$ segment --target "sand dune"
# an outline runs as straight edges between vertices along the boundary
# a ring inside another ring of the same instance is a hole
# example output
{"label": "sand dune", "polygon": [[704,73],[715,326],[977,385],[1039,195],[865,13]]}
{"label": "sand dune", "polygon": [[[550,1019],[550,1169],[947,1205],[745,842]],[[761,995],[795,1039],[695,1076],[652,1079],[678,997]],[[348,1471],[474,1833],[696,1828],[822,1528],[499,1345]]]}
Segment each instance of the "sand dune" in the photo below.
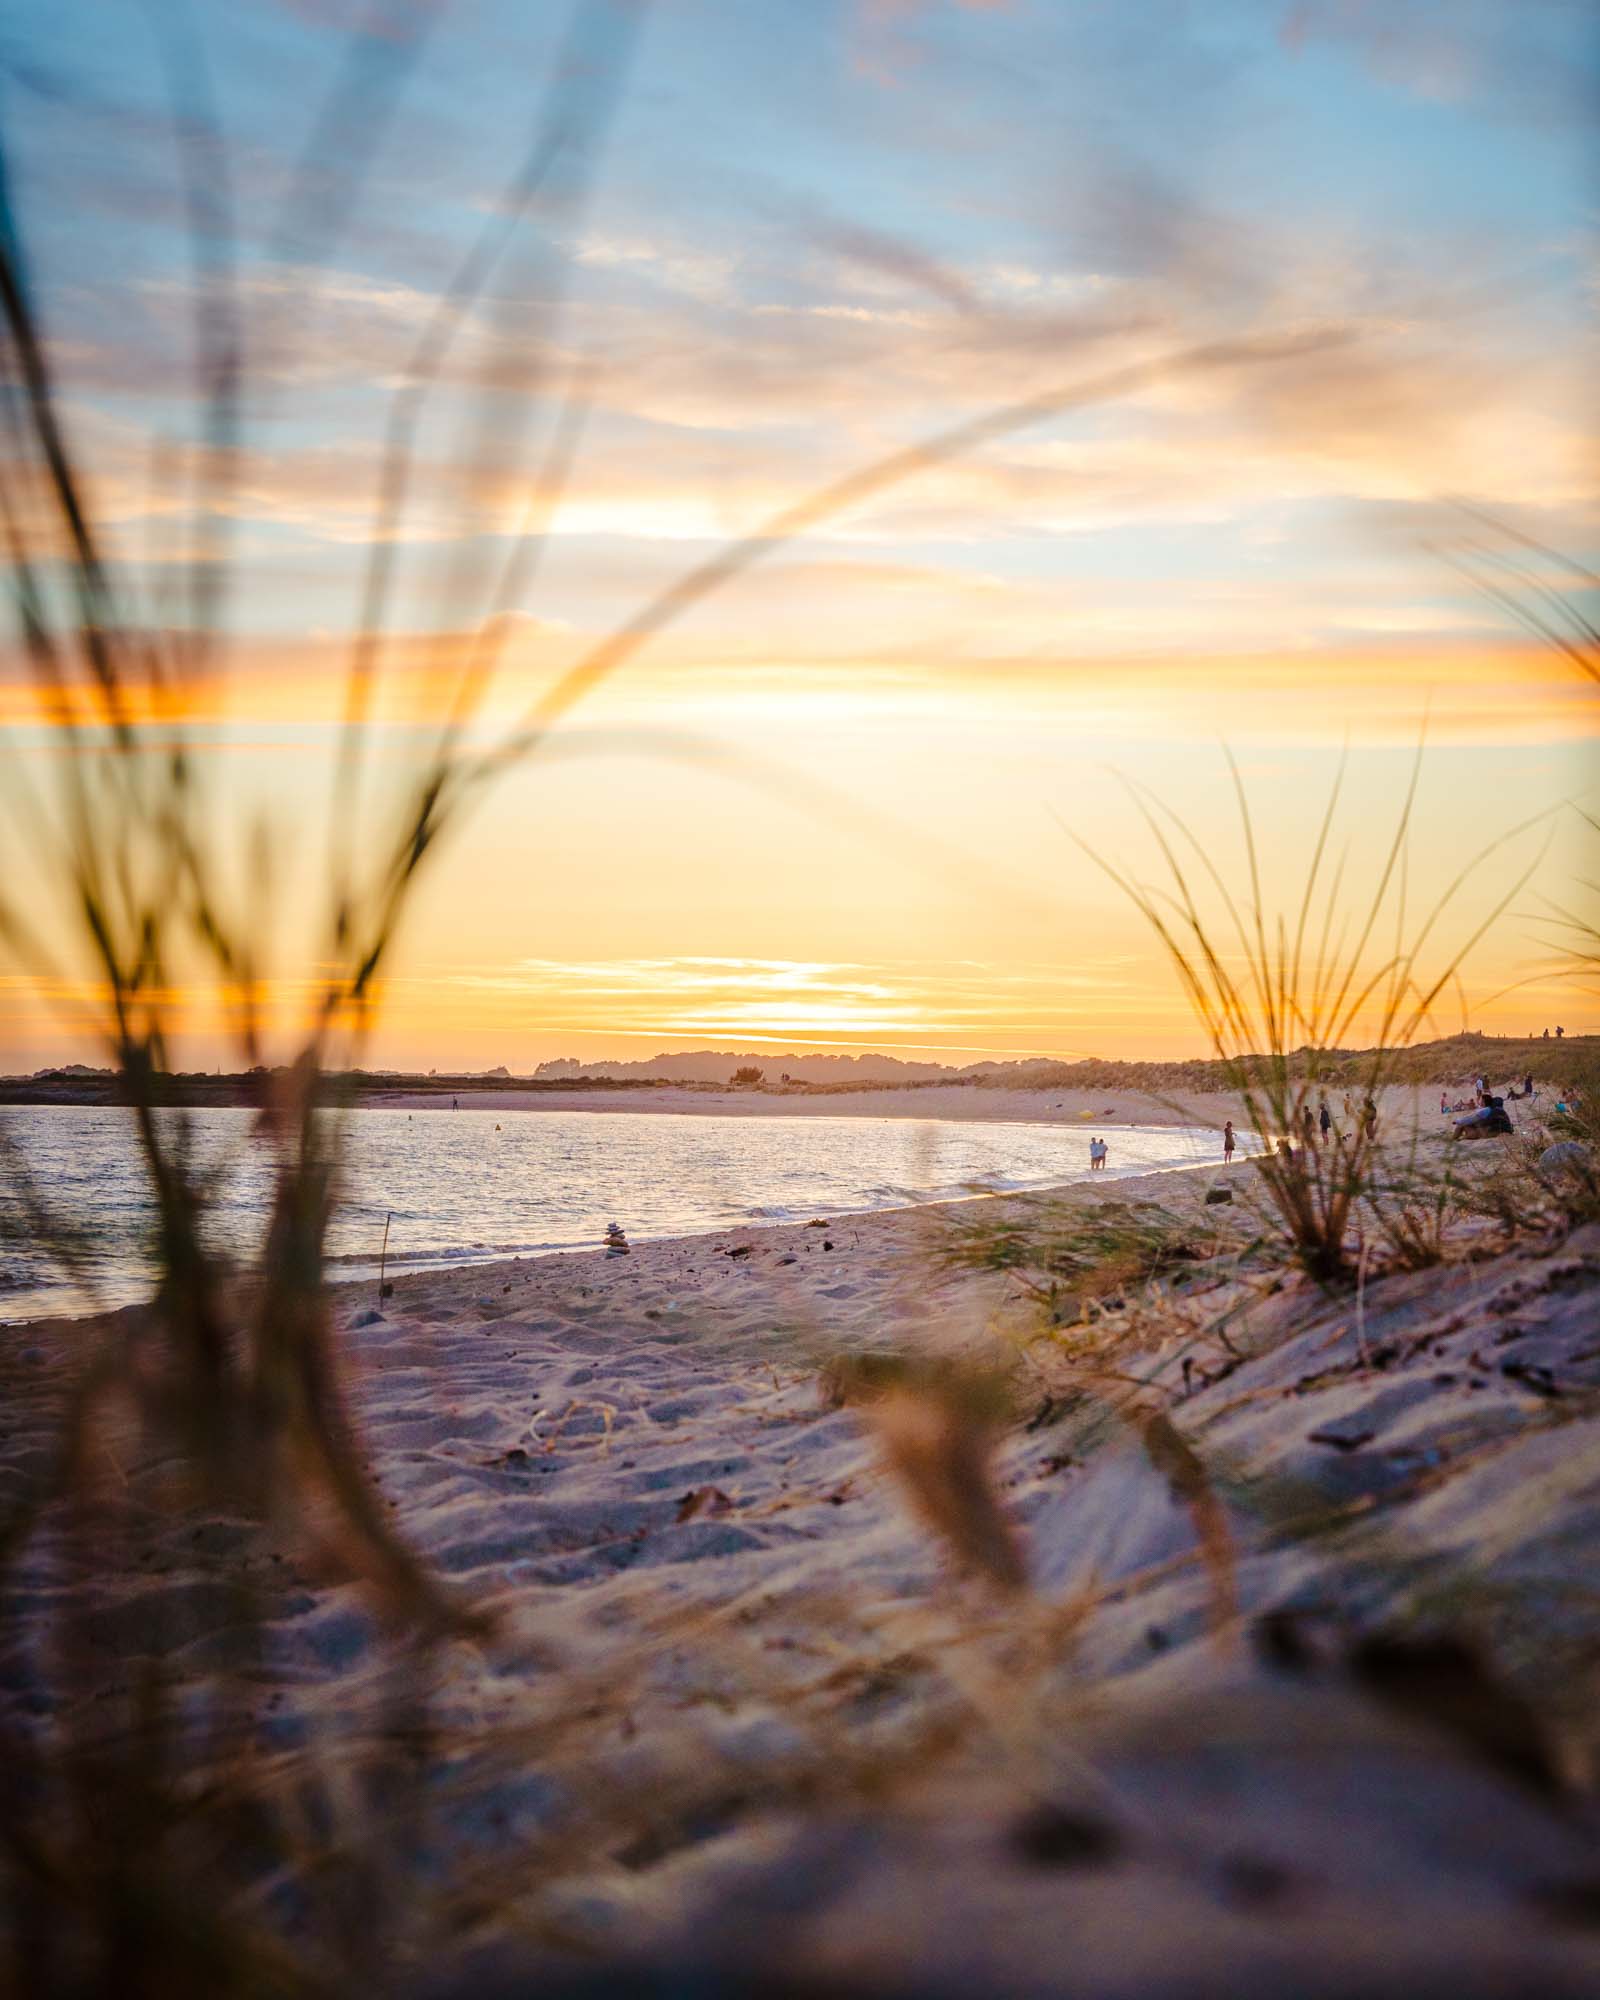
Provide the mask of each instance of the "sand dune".
{"label": "sand dune", "polygon": [[[1336,1994],[1595,1990],[1592,1665],[1600,1646],[1593,1552],[1600,1539],[1600,1233],[1371,1285],[1356,1312],[1294,1284],[1237,1316],[1224,1344],[1171,1334],[1124,1354],[1209,1469],[1212,1522],[1105,1396],[1059,1398],[1026,1367],[994,1476],[1031,1580],[1009,1603],[962,1577],[906,1504],[857,1412],[818,1395],[818,1366],[840,1350],[996,1356],[1025,1322],[1008,1275],[937,1268],[947,1217],[927,1208],[403,1278],[380,1305],[370,1284],[340,1295],[355,1364],[354,1410],[378,1480],[407,1536],[464,1596],[502,1618],[493,1643],[454,1648],[440,1692],[438,1808],[458,1858],[563,1852],[538,1900],[579,1956],[490,1937],[432,1972],[427,1991],[592,1990],[582,1954],[691,1978],[691,1991],[760,1991],[779,1966],[806,1991]],[[260,1737],[275,1752],[338,1739],[382,1688],[387,1648],[356,1592],[276,1557]],[[227,1598],[210,1599],[193,1538],[225,1546],[229,1523],[185,1523],[143,1573],[105,1579],[95,1627],[109,1681],[186,1635],[178,1669],[195,1673],[227,1653]],[[24,1478],[81,1329],[30,1329],[28,1367],[0,1446],[0,1479]],[[1383,1654],[1387,1633],[1465,1631],[1491,1680],[1456,1703],[1411,1699],[1405,1653]],[[13,1718],[44,1697],[27,1614],[50,1589],[37,1573],[6,1612],[2,1689]],[[1071,1204],[1152,1199],[1203,1228],[1209,1173],[1067,1190]]]}

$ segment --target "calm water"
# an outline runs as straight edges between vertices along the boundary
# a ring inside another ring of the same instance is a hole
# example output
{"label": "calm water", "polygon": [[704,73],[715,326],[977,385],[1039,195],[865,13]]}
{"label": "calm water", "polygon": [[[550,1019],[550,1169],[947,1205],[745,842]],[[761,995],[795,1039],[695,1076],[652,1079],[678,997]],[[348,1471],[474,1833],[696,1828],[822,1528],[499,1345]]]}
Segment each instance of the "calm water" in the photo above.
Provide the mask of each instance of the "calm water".
{"label": "calm water", "polygon": [[[387,1260],[397,1269],[593,1247],[613,1219],[635,1240],[902,1205],[974,1192],[1032,1188],[1085,1178],[1091,1128],[853,1116],[735,1117],[653,1113],[363,1110],[351,1114],[348,1189],[330,1235],[335,1274],[360,1275],[376,1263],[387,1214],[392,1216]],[[25,1108],[0,1113],[56,1213],[87,1228],[97,1303],[127,1304],[148,1292],[149,1201],[125,1111],[99,1108]],[[218,1244],[242,1251],[256,1240],[268,1193],[266,1169],[251,1142],[253,1115],[244,1109],[192,1113],[201,1155],[224,1176],[215,1232]],[[89,1306],[26,1238],[14,1189],[0,1180],[0,1318],[15,1320]],[[1109,1129],[1111,1178],[1218,1157],[1217,1136],[1207,1130]]]}

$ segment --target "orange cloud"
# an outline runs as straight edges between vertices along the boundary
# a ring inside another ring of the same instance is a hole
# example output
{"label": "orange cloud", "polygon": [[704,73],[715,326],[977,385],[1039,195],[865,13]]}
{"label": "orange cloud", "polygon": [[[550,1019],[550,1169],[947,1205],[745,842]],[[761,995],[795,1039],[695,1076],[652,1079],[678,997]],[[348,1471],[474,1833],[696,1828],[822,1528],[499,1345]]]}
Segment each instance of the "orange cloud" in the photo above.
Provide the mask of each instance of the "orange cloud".
{"label": "orange cloud", "polygon": [[[1205,613],[1192,601],[1151,608],[1141,629],[1120,614],[1078,609],[1078,651],[1060,651],[1048,606],[1030,623],[1009,620],[1004,588],[970,578],[943,593],[945,630],[934,619],[903,643],[853,657],[825,627],[832,644],[798,656],[788,645],[757,647],[739,629],[703,644],[667,640],[597,691],[585,713],[606,724],[632,721],[734,730],[775,720],[826,727],[854,717],[946,722],[964,714],[1024,730],[1052,722],[1092,738],[1165,739],[1184,732],[1240,740],[1414,742],[1423,728],[1438,743],[1563,742],[1600,736],[1600,709],[1591,690],[1553,651],[1535,644],[1460,637],[1384,638],[1376,612],[1371,643],[1248,651],[1180,645],[1184,634],[1205,631]],[[213,670],[174,687],[133,689],[128,718],[145,726],[335,728],[343,717],[348,646],[326,640],[248,642],[231,649],[232,672]],[[392,641],[373,713],[384,727],[433,727],[450,711],[474,637],[411,634]],[[501,673],[476,717],[479,728],[508,727],[585,645],[585,635],[532,620],[512,620]],[[0,679],[0,725],[16,727],[104,723],[104,706],[95,695],[64,697],[34,689],[14,663]],[[856,582],[897,602],[918,589],[914,572],[870,566]],[[1146,650],[1098,651],[1092,644],[1104,615],[1125,647],[1143,637]],[[803,601],[818,577],[805,565],[786,585]],[[976,651],[981,640],[1012,639],[1018,651]],[[1270,602],[1259,629],[1270,631],[1281,615]]]}

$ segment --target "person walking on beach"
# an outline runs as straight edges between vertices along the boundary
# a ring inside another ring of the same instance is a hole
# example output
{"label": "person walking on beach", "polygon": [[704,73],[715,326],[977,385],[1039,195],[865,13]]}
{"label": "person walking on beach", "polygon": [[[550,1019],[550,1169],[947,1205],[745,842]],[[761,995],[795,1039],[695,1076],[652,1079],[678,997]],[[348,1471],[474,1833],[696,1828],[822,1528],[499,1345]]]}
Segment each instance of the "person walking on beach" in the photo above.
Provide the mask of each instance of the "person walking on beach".
{"label": "person walking on beach", "polygon": [[1236,1148],[1236,1139],[1232,1119],[1225,1121],[1223,1136],[1223,1147],[1225,1164],[1230,1163]]}
{"label": "person walking on beach", "polygon": [[1318,1116],[1318,1122],[1322,1139],[1324,1143],[1328,1142],[1332,1127],[1332,1115],[1325,1095],[1321,1098]]}
{"label": "person walking on beach", "polygon": [[1377,1135],[1378,1115],[1377,1105],[1370,1095],[1363,1101],[1363,1124],[1366,1138],[1369,1143],[1375,1141]]}
{"label": "person walking on beach", "polygon": [[1308,1102],[1302,1109],[1301,1120],[1304,1141],[1309,1145],[1315,1143],[1316,1133],[1316,1126],[1315,1117],[1311,1106]]}

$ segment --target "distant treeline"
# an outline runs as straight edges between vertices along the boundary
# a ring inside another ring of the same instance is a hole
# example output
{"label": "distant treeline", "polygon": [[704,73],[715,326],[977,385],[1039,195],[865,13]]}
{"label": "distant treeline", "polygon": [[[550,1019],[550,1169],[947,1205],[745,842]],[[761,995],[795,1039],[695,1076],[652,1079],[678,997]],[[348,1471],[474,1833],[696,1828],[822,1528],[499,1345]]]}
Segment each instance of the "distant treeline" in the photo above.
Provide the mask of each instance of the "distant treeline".
{"label": "distant treeline", "polygon": [[[361,1071],[329,1074],[325,1083],[331,1101],[357,1105],[379,1103],[397,1096],[450,1096],[470,1092],[554,1093],[571,1088],[570,1084],[498,1074],[418,1074]],[[230,1073],[192,1072],[158,1076],[149,1085],[155,1102],[176,1107],[256,1107],[265,1103],[276,1080],[289,1074],[284,1070],[261,1069]],[[26,1077],[0,1077],[0,1105],[52,1104],[113,1105],[127,1101],[118,1072],[77,1067],[70,1070],[45,1070]],[[600,1091],[663,1087],[659,1081],[642,1085],[597,1078],[586,1080],[586,1087]]]}
{"label": "distant treeline", "polygon": [[[1231,1084],[1224,1064],[1213,1060],[1170,1062],[1088,1059],[1072,1063],[1026,1060],[943,1070],[900,1078],[863,1076],[811,1082],[768,1069],[757,1090],[806,1096],[837,1095],[868,1090],[916,1091],[936,1087],[1059,1089],[1138,1093],[1155,1097],[1225,1091]],[[1467,1034],[1415,1046],[1387,1059],[1389,1080],[1420,1085],[1458,1083],[1482,1072],[1499,1083],[1531,1073],[1541,1083],[1565,1082],[1600,1054],[1600,1036],[1509,1038]],[[537,1076],[518,1077],[501,1070],[490,1073],[421,1074],[357,1071],[329,1076],[329,1095],[337,1102],[374,1105],[406,1097],[528,1093],[557,1095],[577,1089],[620,1092],[682,1088],[715,1092],[729,1087],[726,1078],[591,1074],[575,1065],[552,1077],[547,1064]],[[0,1077],[0,1104],[113,1105],[124,1100],[117,1072],[75,1065],[22,1077]],[[254,1106],[264,1103],[279,1072],[262,1069],[227,1074],[183,1073],[157,1079],[158,1101],[176,1106]],[[1289,1057],[1290,1076],[1319,1075],[1334,1089],[1360,1088],[1373,1059],[1373,1050],[1307,1051]]]}
{"label": "distant treeline", "polygon": [[[1566,1081],[1580,1064],[1600,1054],[1600,1037],[1507,1038],[1468,1034],[1411,1047],[1385,1057],[1386,1080],[1403,1084],[1452,1084],[1481,1073],[1498,1082],[1530,1074],[1542,1082]],[[1093,1059],[1071,1064],[1029,1065],[1027,1074],[1010,1077],[999,1071],[972,1081],[1047,1089],[1121,1090],[1156,1096],[1226,1091],[1232,1087],[1229,1068],[1219,1061],[1137,1062]],[[1376,1054],[1375,1050],[1296,1051],[1285,1063],[1290,1079],[1321,1078],[1336,1090],[1362,1087]]]}

